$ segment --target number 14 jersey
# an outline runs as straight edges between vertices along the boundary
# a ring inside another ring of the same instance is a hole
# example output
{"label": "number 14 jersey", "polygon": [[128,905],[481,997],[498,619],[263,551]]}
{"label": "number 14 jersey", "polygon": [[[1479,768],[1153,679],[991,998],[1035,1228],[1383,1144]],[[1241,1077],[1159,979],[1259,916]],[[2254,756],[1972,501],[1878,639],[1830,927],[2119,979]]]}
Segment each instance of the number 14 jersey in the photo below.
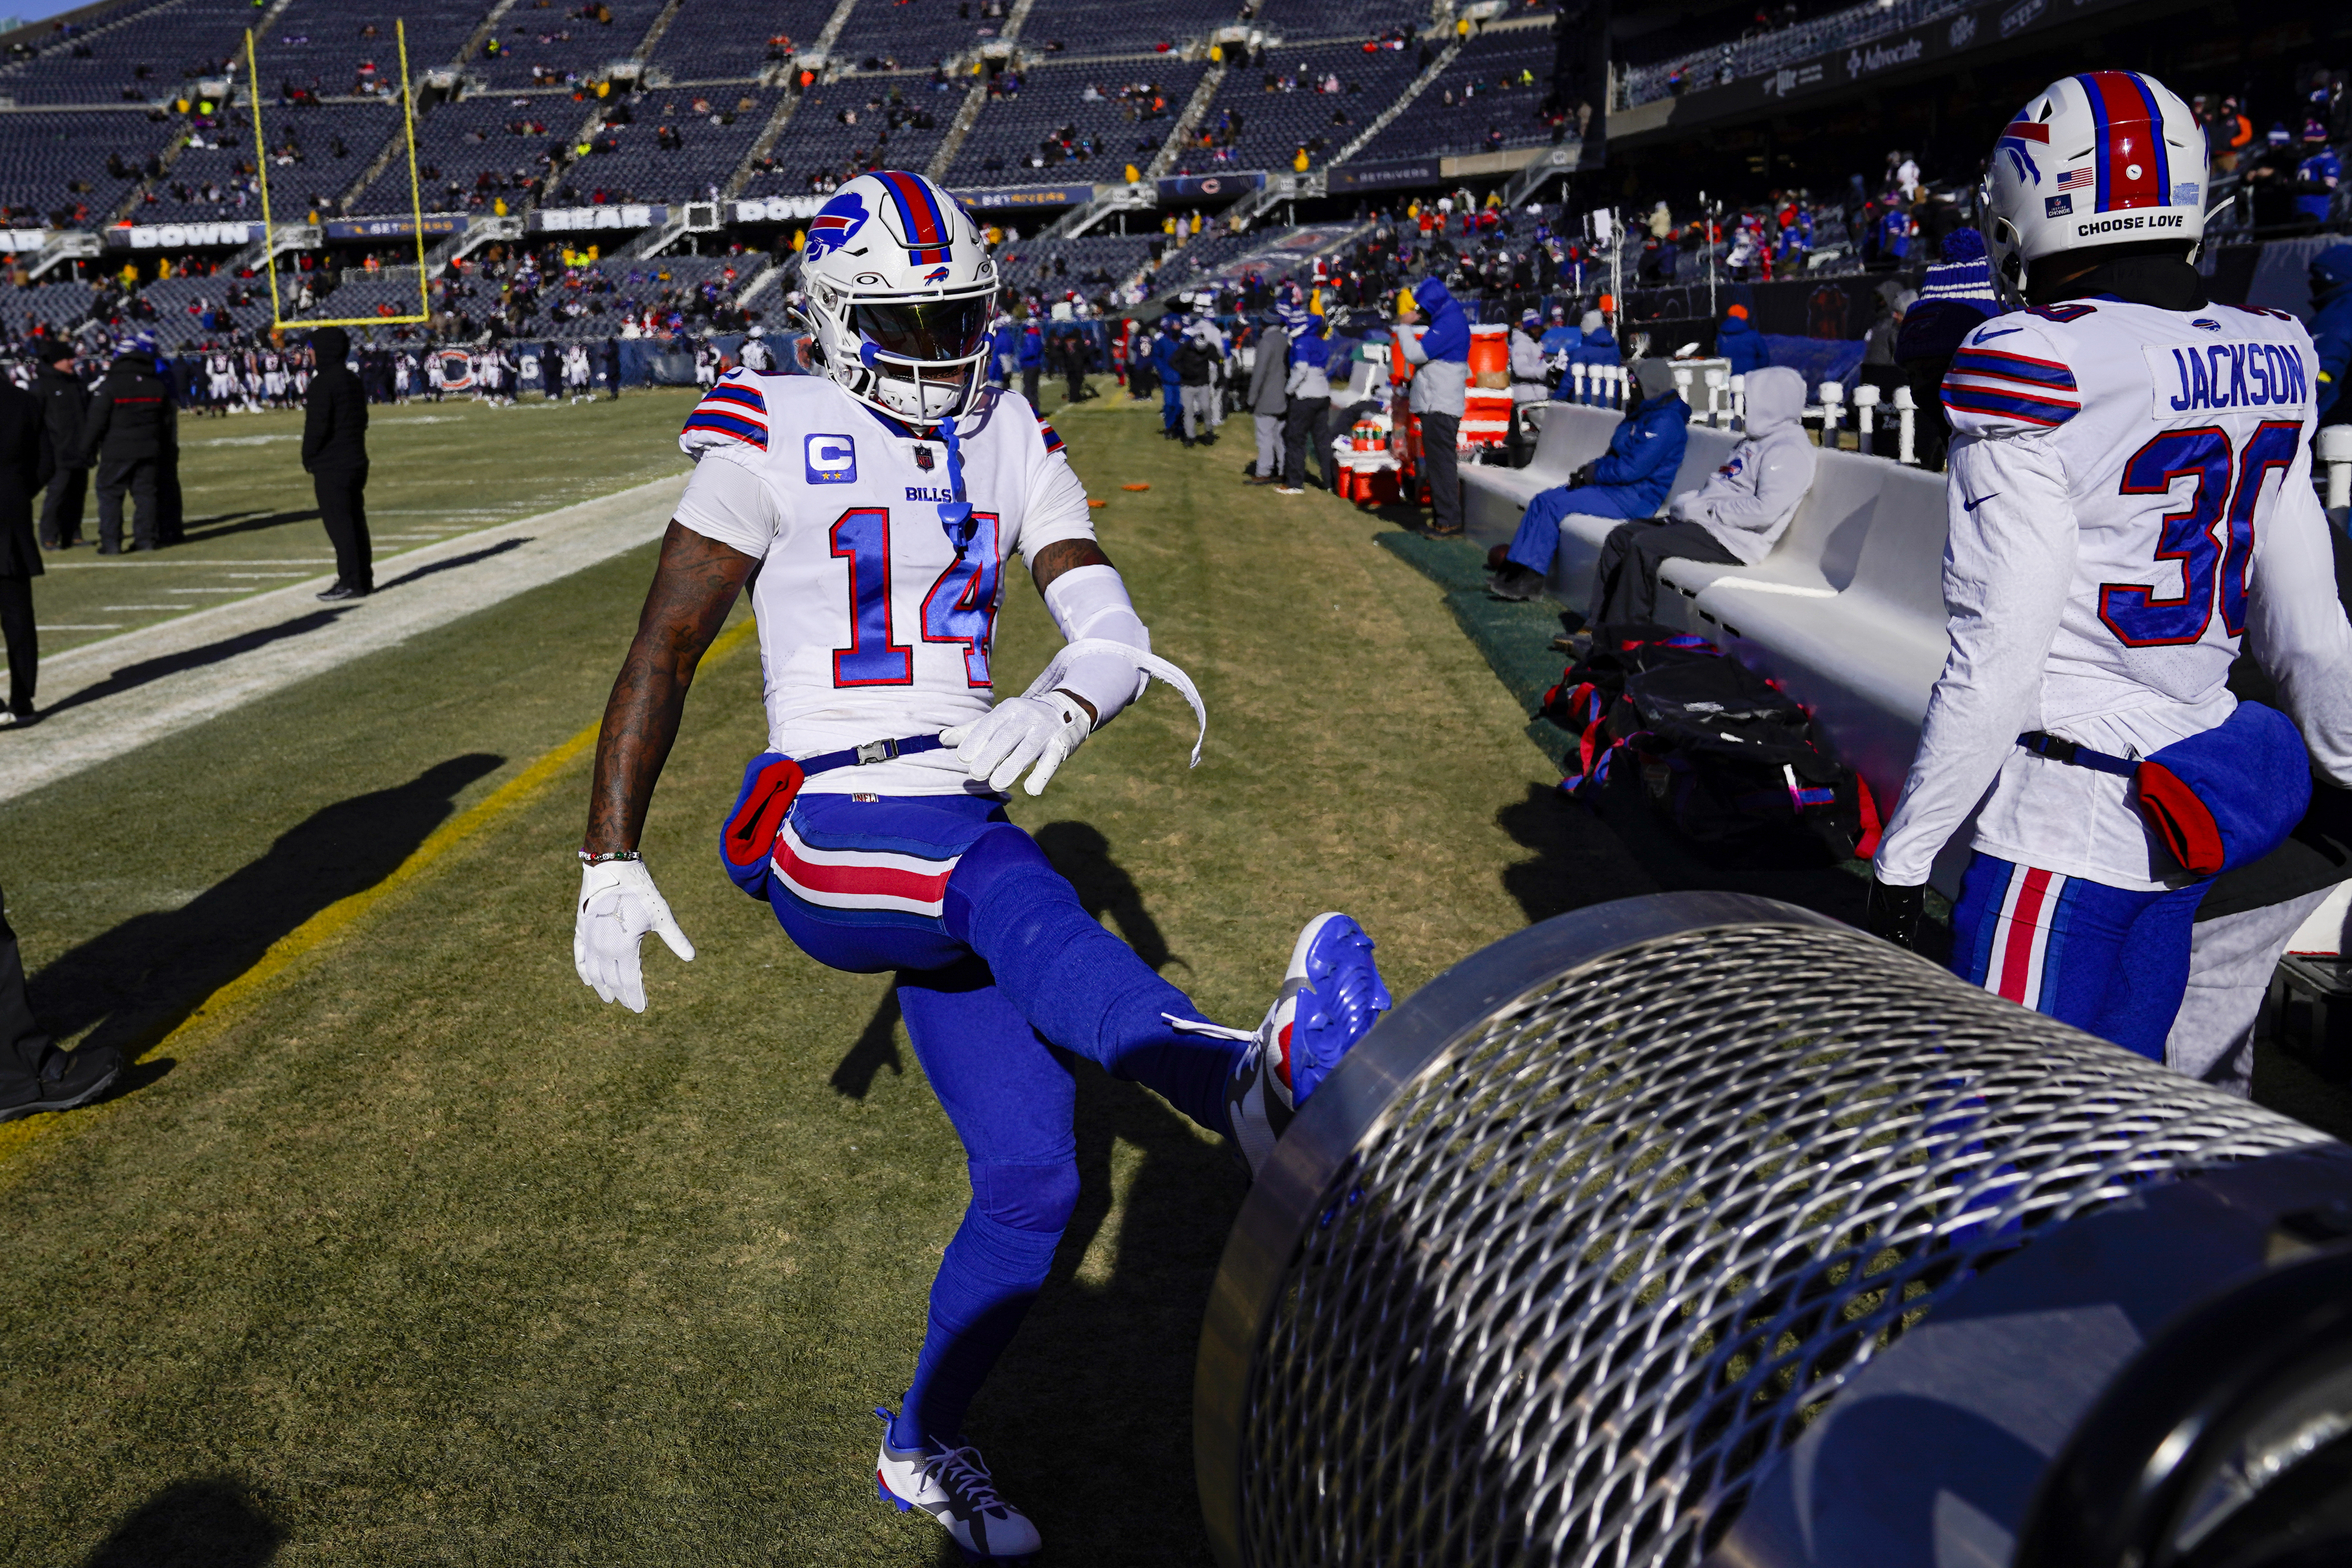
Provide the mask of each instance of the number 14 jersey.
{"label": "number 14 jersey", "polygon": [[[761,561],[751,595],[762,656],[770,749],[798,756],[932,732],[975,720],[992,705],[992,643],[1008,563],[1058,541],[1094,538],[1087,498],[1052,428],[1018,395],[991,391],[957,426],[965,490],[976,527],[961,555],[940,520],[940,504],[953,499],[945,442],[886,420],[824,377],[733,372],[721,378],[688,417],[679,443],[698,465],[674,515],[681,525]],[[949,752],[937,752],[814,776],[806,786],[812,793],[965,794],[966,773]]]}
{"label": "number 14 jersey", "polygon": [[1916,884],[1944,841],[1975,811],[1974,847],[1999,857],[2120,887],[2148,889],[2179,879],[2153,859],[2124,780],[2043,760],[2016,748],[2018,733],[2042,729],[2112,754],[2141,755],[2221,723],[2235,706],[2225,682],[2243,637],[2263,661],[2326,773],[2352,772],[2352,728],[2345,724],[2347,633],[2335,589],[2326,521],[2309,485],[2315,354],[2304,327],[2284,313],[2215,305],[2183,311],[2103,297],[2019,311],[1983,323],[1958,349],[1941,392],[1953,427],[1944,583],[1950,643],[1903,799],[1878,858],[1886,880]]}

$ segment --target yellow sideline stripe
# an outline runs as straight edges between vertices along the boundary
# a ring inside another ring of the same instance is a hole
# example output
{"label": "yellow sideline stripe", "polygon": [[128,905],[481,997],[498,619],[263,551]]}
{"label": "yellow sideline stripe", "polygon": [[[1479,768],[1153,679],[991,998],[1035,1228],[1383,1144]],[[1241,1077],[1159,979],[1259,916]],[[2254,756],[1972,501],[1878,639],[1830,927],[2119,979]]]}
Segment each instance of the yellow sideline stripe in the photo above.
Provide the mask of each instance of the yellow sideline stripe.
{"label": "yellow sideline stripe", "polygon": [[[235,1023],[278,977],[309,955],[328,945],[457,847],[531,802],[569,765],[594,748],[602,718],[546,752],[477,804],[432,832],[409,857],[383,879],[321,910],[269,948],[251,967],[223,984],[194,1007],[182,1022],[135,1057],[141,1063],[174,1046],[184,1053]],[[55,1123],[81,1127],[122,1101],[116,1098],[80,1112],[31,1116],[0,1125],[0,1166],[4,1166]],[[756,622],[748,615],[715,637],[704,657],[701,668],[732,653],[755,630]]]}

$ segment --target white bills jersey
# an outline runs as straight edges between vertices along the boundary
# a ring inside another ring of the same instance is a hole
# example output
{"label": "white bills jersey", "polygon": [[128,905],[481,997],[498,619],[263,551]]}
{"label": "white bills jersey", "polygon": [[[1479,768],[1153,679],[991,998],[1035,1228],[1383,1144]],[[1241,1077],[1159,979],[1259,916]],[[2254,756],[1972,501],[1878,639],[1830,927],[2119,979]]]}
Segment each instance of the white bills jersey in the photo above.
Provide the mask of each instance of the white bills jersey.
{"label": "white bills jersey", "polygon": [[2320,688],[2352,689],[2325,522],[2309,483],[2315,355],[2303,325],[2281,312],[2215,305],[2185,311],[2100,297],[2011,313],[1973,330],[1956,354],[1941,395],[1953,426],[1944,584],[1951,646],[1906,790],[1878,858],[1886,880],[1916,885],[1948,836],[1977,810],[1972,847],[2000,857],[2126,889],[2150,889],[2181,879],[2155,858],[2123,779],[2032,756],[2015,745],[2020,732],[2042,730],[2107,753],[2136,758],[2222,722],[2236,705],[2225,684],[2243,637],[2273,677],[2325,772],[2345,765],[2335,739],[2344,702]]}
{"label": "white bills jersey", "polygon": [[[940,504],[954,500],[944,441],[886,419],[824,377],[761,374],[737,368],[720,378],[686,422],[679,443],[698,465],[674,515],[680,524],[762,562],[751,595],[761,647],[771,749],[798,757],[889,739],[927,735],[975,720],[991,707],[992,637],[1009,562],[1056,542],[1094,538],[1087,500],[1052,427],[1019,395],[993,392],[957,424],[965,491],[975,528],[961,553],[941,521]],[[966,771],[944,750],[814,776],[806,786],[814,793],[966,794]]]}

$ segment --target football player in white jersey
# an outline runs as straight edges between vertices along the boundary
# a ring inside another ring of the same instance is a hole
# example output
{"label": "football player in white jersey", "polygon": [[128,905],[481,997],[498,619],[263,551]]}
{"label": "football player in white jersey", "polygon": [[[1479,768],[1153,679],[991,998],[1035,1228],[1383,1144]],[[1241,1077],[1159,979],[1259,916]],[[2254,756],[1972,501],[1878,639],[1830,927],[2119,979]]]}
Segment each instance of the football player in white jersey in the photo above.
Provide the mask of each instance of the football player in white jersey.
{"label": "football player in white jersey", "polygon": [[[2025,307],[1986,321],[1963,341],[1941,390],[1952,426],[1944,585],[1950,643],[1903,796],[1874,859],[1870,925],[1907,942],[1933,860],[1964,826],[1972,853],[1955,910],[1953,968],[1965,978],[2158,1060],[2188,975],[2192,917],[2214,870],[2266,854],[2301,816],[2311,769],[2352,784],[2352,631],[2335,594],[2326,524],[2310,484],[2315,354],[2304,327],[2281,312],[2211,305],[2190,259],[2201,239],[2208,180],[2204,136],[2188,106],[2150,77],[2101,70],[2056,81],[2022,108],[2000,137],[1983,196],[1997,285]],[[2224,682],[2242,640],[2277,683],[2285,713],[2234,699]]]}
{"label": "football player in white jersey", "polygon": [[[1298,936],[1280,994],[1256,1032],[1217,1026],[1094,919],[1003,806],[1016,779],[1034,796],[1087,737],[1139,698],[1156,674],[1198,702],[1181,671],[1155,656],[1118,572],[1095,542],[1086,495],[1053,430],[1022,397],[983,386],[998,278],[975,223],[941,188],[918,174],[877,171],[845,184],[813,220],[802,265],[819,375],[728,372],[688,419],[680,444],[696,460],[600,735],[575,938],[576,965],[599,995],[643,1010],[638,942],[653,931],[683,960],[693,956],[635,847],[698,660],[748,583],[761,642],[770,751],[754,759],[720,837],[725,868],[813,958],[845,972],[894,972],[908,1036],[969,1155],[972,1199],[933,1284],[927,1334],[901,1408],[887,1422],[876,1469],[883,1500],[931,1512],[968,1552],[1022,1557],[1039,1544],[1032,1522],[999,1495],[961,1427],[968,1405],[1043,1283],[1077,1194],[1071,1071],[1048,1043],[1154,1089],[1202,1125],[1228,1136],[1255,1170],[1297,1108],[1389,1004],[1362,930],[1344,914],[1318,915]],[[1026,693],[992,700],[994,619],[1016,554],[1069,643]]]}

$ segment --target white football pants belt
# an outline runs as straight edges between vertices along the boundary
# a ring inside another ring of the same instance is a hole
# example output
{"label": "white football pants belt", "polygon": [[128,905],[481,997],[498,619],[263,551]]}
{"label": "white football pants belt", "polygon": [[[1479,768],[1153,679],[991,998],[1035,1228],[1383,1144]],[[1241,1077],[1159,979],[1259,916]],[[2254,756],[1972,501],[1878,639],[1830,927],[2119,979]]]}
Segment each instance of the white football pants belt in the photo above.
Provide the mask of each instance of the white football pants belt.
{"label": "white football pants belt", "polygon": [[1165,681],[1184,698],[1195,717],[1199,729],[1189,766],[1198,767],[1205,741],[1206,719],[1204,703],[1188,675],[1172,662],[1137,649],[1125,643],[1107,638],[1081,637],[1066,644],[1023,695],[1027,698],[1040,698],[1058,687],[1070,663],[1079,657],[1113,654],[1131,663],[1138,670]]}

